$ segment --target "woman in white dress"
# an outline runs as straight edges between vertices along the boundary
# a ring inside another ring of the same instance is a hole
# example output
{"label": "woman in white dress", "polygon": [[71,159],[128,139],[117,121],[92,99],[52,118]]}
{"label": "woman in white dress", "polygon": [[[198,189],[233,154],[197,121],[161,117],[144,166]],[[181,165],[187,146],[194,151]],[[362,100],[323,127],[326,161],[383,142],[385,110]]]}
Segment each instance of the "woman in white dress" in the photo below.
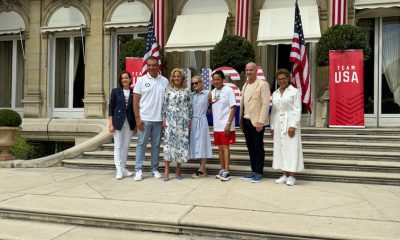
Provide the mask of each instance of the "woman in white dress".
{"label": "woman in white dress", "polygon": [[284,69],[278,69],[275,75],[279,88],[273,92],[272,97],[271,131],[273,138],[274,147],[273,150],[273,168],[283,170],[283,175],[278,179],[275,182],[279,184],[285,183],[289,186],[292,186],[296,184],[295,173],[303,171],[304,167],[301,139],[300,127],[301,111],[302,107],[301,102],[301,94],[299,90],[293,87],[290,83],[290,74],[288,70]]}
{"label": "woman in white dress", "polygon": [[209,107],[208,95],[209,91],[204,89],[204,82],[200,76],[197,75],[192,78],[191,83],[194,90],[192,93],[192,107],[193,111],[190,134],[190,159],[200,159],[200,164],[199,169],[192,174],[192,178],[202,178],[207,176],[206,164],[207,158],[212,158],[212,153],[210,136],[207,117],[208,105]]}

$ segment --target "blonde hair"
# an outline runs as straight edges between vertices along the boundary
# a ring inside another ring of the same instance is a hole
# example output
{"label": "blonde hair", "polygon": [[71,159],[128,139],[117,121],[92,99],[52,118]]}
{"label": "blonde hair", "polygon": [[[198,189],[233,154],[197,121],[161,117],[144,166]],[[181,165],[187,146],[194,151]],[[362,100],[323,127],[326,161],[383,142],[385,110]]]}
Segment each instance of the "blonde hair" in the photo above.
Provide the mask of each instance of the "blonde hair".
{"label": "blonde hair", "polygon": [[183,72],[180,68],[176,68],[171,71],[169,82],[169,85],[171,88],[175,87],[174,81],[173,80],[173,76],[175,72],[179,72],[182,79],[182,88],[187,88],[187,84],[185,80],[186,78],[185,74]]}

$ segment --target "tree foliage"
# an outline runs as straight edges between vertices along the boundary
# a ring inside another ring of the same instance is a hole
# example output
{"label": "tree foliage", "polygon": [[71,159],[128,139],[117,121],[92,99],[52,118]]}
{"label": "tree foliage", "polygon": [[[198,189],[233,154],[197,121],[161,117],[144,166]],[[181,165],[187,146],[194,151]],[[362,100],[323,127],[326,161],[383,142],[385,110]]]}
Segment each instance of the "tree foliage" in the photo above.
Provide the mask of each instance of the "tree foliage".
{"label": "tree foliage", "polygon": [[214,69],[223,66],[227,66],[231,67],[235,69],[240,73],[245,70],[245,65],[249,62],[255,62],[255,51],[251,43],[242,37],[238,36],[225,36],[221,41],[216,44],[211,54],[211,67]]}
{"label": "tree foliage", "polygon": [[138,38],[129,41],[125,43],[121,46],[121,56],[120,60],[121,64],[120,66],[120,70],[124,72],[125,68],[126,57],[138,57],[142,58],[144,56],[144,52],[146,43],[146,40],[142,38]]}
{"label": "tree foliage", "polygon": [[349,25],[337,25],[330,28],[322,34],[317,47],[317,62],[319,66],[329,66],[329,50],[341,50],[358,49],[362,49],[364,54],[364,60],[368,59],[371,53],[370,47],[365,36],[359,28],[355,26]]}

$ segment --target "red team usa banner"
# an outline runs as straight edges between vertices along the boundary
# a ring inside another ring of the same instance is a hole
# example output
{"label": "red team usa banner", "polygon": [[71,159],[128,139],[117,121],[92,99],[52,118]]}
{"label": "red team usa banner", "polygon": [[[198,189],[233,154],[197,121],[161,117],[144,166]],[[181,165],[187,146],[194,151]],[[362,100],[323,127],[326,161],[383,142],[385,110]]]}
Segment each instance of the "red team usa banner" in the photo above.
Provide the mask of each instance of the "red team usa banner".
{"label": "red team usa banner", "polygon": [[131,88],[133,88],[134,87],[136,82],[137,82],[137,78],[141,76],[142,75],[141,73],[143,65],[143,58],[140,58],[126,57],[126,71],[130,73],[132,77],[132,83]]}
{"label": "red team usa banner", "polygon": [[329,54],[330,103],[329,108],[329,127],[364,127],[364,92],[363,69],[363,54],[362,50],[346,50],[344,51],[330,51]]}

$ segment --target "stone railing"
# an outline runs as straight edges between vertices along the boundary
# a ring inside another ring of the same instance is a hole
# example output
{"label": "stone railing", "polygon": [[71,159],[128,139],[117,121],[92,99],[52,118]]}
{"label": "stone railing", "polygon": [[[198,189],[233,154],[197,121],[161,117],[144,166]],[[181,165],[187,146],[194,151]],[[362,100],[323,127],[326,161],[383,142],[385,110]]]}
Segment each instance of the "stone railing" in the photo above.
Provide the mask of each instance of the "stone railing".
{"label": "stone railing", "polygon": [[[0,162],[0,168],[23,168],[44,167],[61,166],[61,160],[74,158],[86,151],[93,151],[99,148],[102,144],[112,142],[112,135],[108,131],[107,119],[30,119],[24,118],[22,125],[22,134],[30,139],[37,139],[66,140],[76,141],[77,144],[73,147],[55,154],[40,158],[28,160],[13,160]],[[82,140],[83,135],[85,138]]]}

